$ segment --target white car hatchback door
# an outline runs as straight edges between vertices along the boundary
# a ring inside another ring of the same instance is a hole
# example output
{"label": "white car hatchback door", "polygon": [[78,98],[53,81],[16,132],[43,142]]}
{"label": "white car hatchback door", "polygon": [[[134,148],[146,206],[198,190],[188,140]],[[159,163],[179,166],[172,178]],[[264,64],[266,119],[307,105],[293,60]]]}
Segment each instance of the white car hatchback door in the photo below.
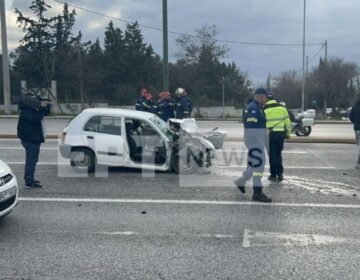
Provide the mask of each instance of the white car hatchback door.
{"label": "white car hatchback door", "polygon": [[95,152],[98,164],[109,165],[122,165],[124,161],[124,147],[125,143],[124,139],[123,122],[123,118],[118,116],[95,115],[90,118],[85,124],[83,128],[82,135],[82,141],[84,145],[91,148]]}

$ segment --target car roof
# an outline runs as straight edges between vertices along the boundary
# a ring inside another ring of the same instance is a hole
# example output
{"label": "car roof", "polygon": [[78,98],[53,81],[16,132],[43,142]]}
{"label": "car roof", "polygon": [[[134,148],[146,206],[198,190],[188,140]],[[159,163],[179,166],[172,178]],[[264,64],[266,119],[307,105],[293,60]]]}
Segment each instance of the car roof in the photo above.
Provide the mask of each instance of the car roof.
{"label": "car roof", "polygon": [[86,109],[81,113],[92,114],[101,114],[120,115],[126,117],[133,118],[137,118],[148,119],[155,116],[154,115],[154,114],[146,112],[133,110],[126,109],[108,108],[88,108],[90,109]]}

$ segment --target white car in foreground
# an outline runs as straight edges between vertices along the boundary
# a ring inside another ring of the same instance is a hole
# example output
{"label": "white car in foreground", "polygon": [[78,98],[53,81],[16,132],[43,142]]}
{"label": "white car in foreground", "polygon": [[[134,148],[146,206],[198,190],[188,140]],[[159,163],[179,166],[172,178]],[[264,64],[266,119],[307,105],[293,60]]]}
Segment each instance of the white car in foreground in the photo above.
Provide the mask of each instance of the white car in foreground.
{"label": "white car in foreground", "polygon": [[18,189],[17,180],[15,176],[10,168],[7,164],[0,160],[0,218],[4,217],[11,212],[16,205],[18,200]]}
{"label": "white car in foreground", "polygon": [[94,109],[86,109],[70,122],[63,131],[60,153],[63,157],[70,160],[72,166],[78,171],[94,172],[96,165],[117,166],[164,171],[172,171],[185,174],[194,173],[200,168],[207,168],[211,166],[211,162],[215,155],[215,149],[213,144],[200,135],[196,135],[189,133],[176,123],[168,124],[154,114],[132,110],[98,108]]}

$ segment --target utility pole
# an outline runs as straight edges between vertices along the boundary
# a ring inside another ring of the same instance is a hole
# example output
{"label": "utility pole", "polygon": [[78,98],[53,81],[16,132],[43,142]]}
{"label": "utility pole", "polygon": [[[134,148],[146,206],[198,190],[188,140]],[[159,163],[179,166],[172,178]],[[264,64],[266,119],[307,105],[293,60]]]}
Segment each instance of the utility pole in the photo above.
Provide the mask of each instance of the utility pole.
{"label": "utility pole", "polygon": [[324,46],[325,44],[325,61],[327,64],[328,58],[328,42],[326,39]]}
{"label": "utility pole", "polygon": [[169,70],[168,51],[168,11],[167,0],[163,0],[163,90],[165,91],[169,91]]}
{"label": "utility pole", "polygon": [[80,40],[79,39],[78,46],[78,54],[79,72],[79,78],[80,88],[81,106],[81,110],[83,111],[85,107],[84,104],[84,90],[83,75],[82,62],[81,45]]}
{"label": "utility pole", "polygon": [[223,110],[222,117],[224,120],[225,116],[225,78],[223,75],[222,82],[222,104]]}
{"label": "utility pole", "polygon": [[305,111],[305,89],[306,85],[305,68],[305,55],[306,37],[306,0],[304,0],[304,4],[303,19],[303,59],[302,78],[302,110]]}
{"label": "utility pole", "polygon": [[305,100],[304,105],[304,112],[307,108],[307,91],[308,77],[309,60],[309,56],[306,56],[306,72],[305,77],[306,81],[305,88],[305,95],[304,102]]}
{"label": "utility pole", "polygon": [[5,0],[0,0],[0,8],[1,26],[1,30],[2,52],[2,56],[3,78],[3,82],[4,104],[6,114],[11,114],[11,100],[10,81],[9,60],[7,41],[7,34],[6,19],[5,4]]}

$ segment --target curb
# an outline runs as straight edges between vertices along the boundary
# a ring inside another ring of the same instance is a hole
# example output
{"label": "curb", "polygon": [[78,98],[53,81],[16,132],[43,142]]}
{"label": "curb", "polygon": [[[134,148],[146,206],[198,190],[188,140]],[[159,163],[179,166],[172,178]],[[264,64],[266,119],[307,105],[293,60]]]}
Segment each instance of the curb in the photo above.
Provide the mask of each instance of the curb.
{"label": "curb", "polygon": [[[353,138],[334,138],[312,137],[295,137],[295,136],[290,138],[290,139],[285,142],[290,143],[309,143],[330,144],[356,144],[356,140]],[[225,142],[239,142],[243,141],[243,137],[235,137],[227,136],[229,137],[225,137]],[[17,135],[15,134],[0,134],[0,139],[17,139]],[[61,134],[50,134],[46,136],[46,139],[52,140],[56,140],[61,139]]]}
{"label": "curb", "polygon": [[[288,140],[285,141],[288,143],[301,143],[326,144],[356,144],[356,140],[352,138],[332,138],[312,137],[294,137],[296,136],[292,137]],[[243,137],[226,137],[224,142],[239,142],[243,141]]]}

